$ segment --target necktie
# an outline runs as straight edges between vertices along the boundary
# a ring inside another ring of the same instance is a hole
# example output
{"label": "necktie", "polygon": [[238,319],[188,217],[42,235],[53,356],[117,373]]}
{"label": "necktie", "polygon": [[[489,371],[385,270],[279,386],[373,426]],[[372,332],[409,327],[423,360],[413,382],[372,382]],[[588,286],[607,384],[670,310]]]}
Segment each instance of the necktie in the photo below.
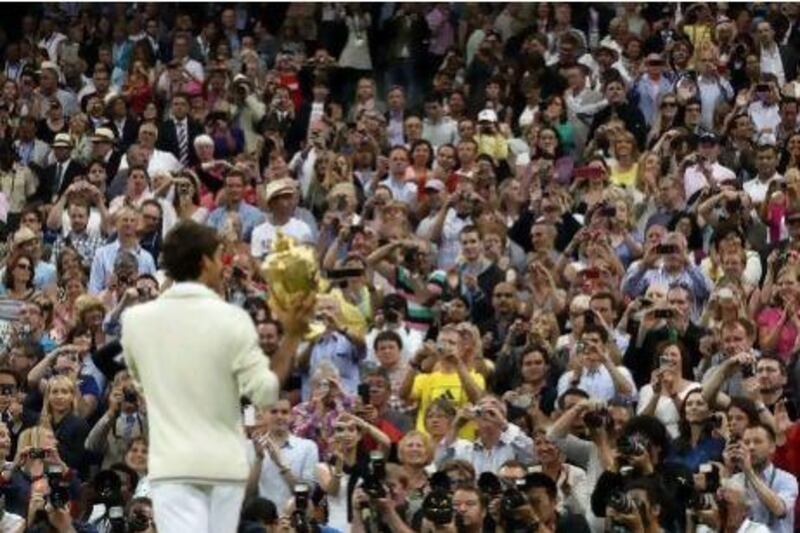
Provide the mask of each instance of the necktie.
{"label": "necktie", "polygon": [[177,124],[177,132],[179,147],[180,158],[179,158],[182,165],[185,166],[188,164],[188,142],[185,122],[181,122]]}
{"label": "necktie", "polygon": [[56,189],[54,192],[57,194],[61,187],[62,179],[62,175],[64,168],[62,167],[64,167],[63,163],[59,162],[57,163],[56,174]]}

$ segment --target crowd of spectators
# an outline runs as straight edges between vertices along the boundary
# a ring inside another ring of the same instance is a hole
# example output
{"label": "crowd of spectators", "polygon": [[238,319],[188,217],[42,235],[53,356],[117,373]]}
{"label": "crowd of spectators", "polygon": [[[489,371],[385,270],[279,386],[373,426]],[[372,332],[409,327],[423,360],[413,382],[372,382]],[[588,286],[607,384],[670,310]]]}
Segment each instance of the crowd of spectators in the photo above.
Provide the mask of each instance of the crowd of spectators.
{"label": "crowd of spectators", "polygon": [[32,4],[20,21],[6,20],[0,32],[0,297],[0,532],[154,532],[148,463],[147,402],[121,362],[122,314],[170,287],[159,260],[163,238],[178,221],[191,220],[216,228],[224,244],[224,299],[249,311],[267,357],[280,348],[284,325],[267,303],[271,290],[260,268],[280,233],[313,250],[329,289],[318,295],[310,334],[296,354],[293,372],[276,405],[260,410],[242,402],[251,472],[239,531],[330,532],[780,532],[795,532],[800,466],[800,364],[800,4],[788,3],[579,3]]}

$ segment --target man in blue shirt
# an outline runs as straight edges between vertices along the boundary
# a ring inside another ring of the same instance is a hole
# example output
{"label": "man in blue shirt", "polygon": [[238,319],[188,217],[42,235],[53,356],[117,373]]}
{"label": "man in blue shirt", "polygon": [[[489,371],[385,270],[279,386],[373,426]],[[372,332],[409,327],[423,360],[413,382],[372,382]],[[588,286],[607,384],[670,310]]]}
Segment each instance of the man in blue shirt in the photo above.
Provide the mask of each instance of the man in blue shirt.
{"label": "man in blue shirt", "polygon": [[734,444],[729,444],[724,453],[725,463],[731,463],[741,470],[731,478],[745,487],[749,504],[748,518],[759,523],[764,524],[774,533],[790,533],[794,531],[794,514],[795,504],[798,494],[798,483],[796,478],[791,474],[774,466],[772,459],[776,450],[775,433],[771,428],[761,423],[756,423],[745,430],[742,441]]}
{"label": "man in blue shirt", "polygon": [[219,232],[223,230],[228,220],[228,213],[237,213],[241,222],[241,237],[244,241],[249,242],[253,229],[265,221],[265,214],[257,208],[244,202],[243,198],[246,184],[246,177],[240,170],[232,170],[225,176],[224,203],[212,211],[207,220],[207,224]]}

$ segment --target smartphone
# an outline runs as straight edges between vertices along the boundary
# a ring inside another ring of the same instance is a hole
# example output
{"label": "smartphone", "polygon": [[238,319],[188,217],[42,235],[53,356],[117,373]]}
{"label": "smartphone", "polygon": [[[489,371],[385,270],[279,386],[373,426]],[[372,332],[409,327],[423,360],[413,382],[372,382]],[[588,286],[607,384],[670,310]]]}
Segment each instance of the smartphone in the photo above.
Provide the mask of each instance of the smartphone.
{"label": "smartphone", "polygon": [[758,92],[769,92],[770,90],[770,84],[760,83],[755,85],[755,91]]}
{"label": "smartphone", "polygon": [[365,383],[360,383],[357,388],[357,392],[362,404],[366,406],[370,404],[370,388],[369,384]]}

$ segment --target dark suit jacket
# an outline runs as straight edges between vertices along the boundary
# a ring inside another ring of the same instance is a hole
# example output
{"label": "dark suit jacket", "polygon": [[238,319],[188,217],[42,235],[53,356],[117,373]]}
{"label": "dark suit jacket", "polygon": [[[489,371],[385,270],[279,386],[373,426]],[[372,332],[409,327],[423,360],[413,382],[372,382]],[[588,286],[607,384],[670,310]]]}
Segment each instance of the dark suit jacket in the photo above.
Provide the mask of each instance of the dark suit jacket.
{"label": "dark suit jacket", "polygon": [[67,188],[72,184],[75,176],[84,174],[86,170],[81,164],[74,160],[70,159],[64,173],[60,184],[56,183],[56,174],[57,164],[54,163],[44,168],[40,175],[40,182],[39,187],[35,195],[35,200],[47,203],[53,201],[58,197],[62,195]]}
{"label": "dark suit jacket", "polygon": [[118,171],[121,161],[123,154],[120,150],[113,150],[105,164],[106,171],[107,175],[107,184],[110,184],[116,175]]}
{"label": "dark suit jacket", "polygon": [[779,49],[784,70],[785,78],[787,82],[795,79],[797,75],[798,57],[798,52],[793,45],[780,46]]}
{"label": "dark suit jacket", "polygon": [[[161,124],[159,128],[158,140],[156,146],[158,149],[170,152],[180,161],[180,151],[176,127],[174,119],[169,119]],[[189,164],[192,165],[198,161],[192,144],[196,136],[204,134],[203,125],[190,119],[188,121],[188,134]]]}
{"label": "dark suit jacket", "polygon": [[128,117],[125,122],[121,132],[114,122],[110,121],[108,122],[107,126],[114,131],[115,135],[118,140],[118,146],[120,151],[125,152],[134,143],[135,143],[138,137],[139,121],[132,117]]}

